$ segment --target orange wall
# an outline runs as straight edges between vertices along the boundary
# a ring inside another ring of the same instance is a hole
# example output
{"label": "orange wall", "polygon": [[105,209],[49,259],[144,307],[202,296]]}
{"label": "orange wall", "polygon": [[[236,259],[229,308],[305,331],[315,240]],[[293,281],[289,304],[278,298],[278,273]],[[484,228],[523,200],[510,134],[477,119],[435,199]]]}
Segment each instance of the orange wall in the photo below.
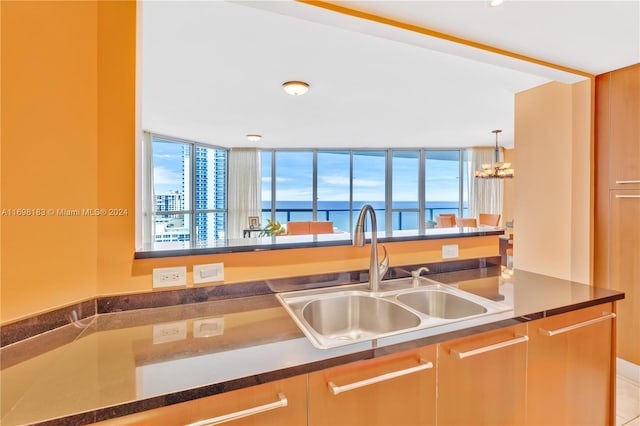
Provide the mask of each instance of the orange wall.
{"label": "orange wall", "polygon": [[[97,5],[93,2],[23,2],[1,1],[1,33],[2,139],[1,158],[2,215],[1,284],[2,296],[0,304],[2,319],[13,318],[94,296],[96,289],[97,221],[95,217],[67,217],[56,214],[56,209],[73,209],[92,208],[97,205],[97,98],[96,27]],[[31,212],[32,216],[13,216],[10,209],[24,209]]]}
{"label": "orange wall", "polygon": [[516,174],[513,200],[514,228],[514,264],[517,268],[586,283],[591,281],[591,180],[591,82],[587,80],[581,83],[569,85],[554,82],[516,94],[515,110],[515,156]]}
{"label": "orange wall", "polygon": [[[21,2],[1,1],[2,29],[2,85],[1,208],[6,209],[54,209],[54,213],[43,216],[1,216],[1,322],[5,323],[53,308],[100,295],[151,291],[151,268],[158,267],[206,263],[225,262],[225,283],[279,277],[367,268],[368,248],[346,247],[168,258],[134,261],[135,233],[136,90],[135,85],[136,5],[133,1],[111,2]],[[442,240],[387,244],[392,265],[413,264],[440,260]],[[445,241],[460,244],[460,258],[498,255],[497,236]],[[126,209],[124,216],[60,216],[56,209],[98,209]]]}

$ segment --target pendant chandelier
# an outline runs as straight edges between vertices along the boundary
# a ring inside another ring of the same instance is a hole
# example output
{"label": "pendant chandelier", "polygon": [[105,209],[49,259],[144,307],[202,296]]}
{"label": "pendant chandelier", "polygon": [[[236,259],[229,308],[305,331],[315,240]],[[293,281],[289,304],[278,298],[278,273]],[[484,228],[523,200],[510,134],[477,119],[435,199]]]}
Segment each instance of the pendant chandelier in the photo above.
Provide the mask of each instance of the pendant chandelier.
{"label": "pendant chandelier", "polygon": [[498,135],[503,130],[494,130],[491,132],[495,134],[495,139],[494,164],[482,164],[482,170],[475,170],[475,177],[484,179],[493,178],[501,179],[514,177],[514,169],[512,168],[510,163],[502,162],[498,162],[499,158]]}

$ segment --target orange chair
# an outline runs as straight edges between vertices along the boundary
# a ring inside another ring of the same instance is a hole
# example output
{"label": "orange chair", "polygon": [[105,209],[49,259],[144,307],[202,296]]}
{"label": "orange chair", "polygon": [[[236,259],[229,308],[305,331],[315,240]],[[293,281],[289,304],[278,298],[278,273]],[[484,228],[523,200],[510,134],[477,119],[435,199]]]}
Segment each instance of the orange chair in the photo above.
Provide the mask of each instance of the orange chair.
{"label": "orange chair", "polygon": [[455,223],[455,217],[451,217],[450,215],[439,215],[436,217],[437,227],[440,228],[445,228],[454,227]]}
{"label": "orange chair", "polygon": [[439,216],[448,217],[450,217],[452,225],[450,226],[455,226],[456,224],[456,214],[450,213],[441,213],[443,214],[439,214]]}
{"label": "orange chair", "polygon": [[499,226],[499,224],[501,216],[500,214],[492,214],[480,213],[479,216],[479,224],[481,225],[494,226]]}
{"label": "orange chair", "polygon": [[474,218],[457,218],[456,221],[457,226],[462,227],[477,227],[477,220]]}
{"label": "orange chair", "polygon": [[292,235],[304,235],[310,233],[310,221],[291,221],[287,223],[287,234]]}
{"label": "orange chair", "polygon": [[325,234],[334,232],[333,227],[333,221],[311,221],[310,224],[310,234]]}

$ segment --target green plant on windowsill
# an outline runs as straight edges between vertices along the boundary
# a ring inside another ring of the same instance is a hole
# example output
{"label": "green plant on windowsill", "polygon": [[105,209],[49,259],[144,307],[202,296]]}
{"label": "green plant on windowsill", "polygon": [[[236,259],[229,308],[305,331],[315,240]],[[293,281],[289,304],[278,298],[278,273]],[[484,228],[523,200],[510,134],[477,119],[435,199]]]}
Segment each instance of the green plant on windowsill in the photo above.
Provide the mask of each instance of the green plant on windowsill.
{"label": "green plant on windowsill", "polygon": [[279,221],[273,221],[267,218],[267,224],[264,229],[260,232],[259,236],[276,236],[285,234],[286,231]]}

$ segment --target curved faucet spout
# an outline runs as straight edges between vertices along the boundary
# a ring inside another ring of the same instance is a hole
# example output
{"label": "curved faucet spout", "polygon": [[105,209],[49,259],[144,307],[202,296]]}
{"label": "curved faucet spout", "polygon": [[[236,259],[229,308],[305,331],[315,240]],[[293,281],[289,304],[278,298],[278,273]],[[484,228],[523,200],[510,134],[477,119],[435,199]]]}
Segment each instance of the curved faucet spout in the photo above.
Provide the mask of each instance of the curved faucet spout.
{"label": "curved faucet spout", "polygon": [[371,224],[371,251],[369,269],[369,287],[372,292],[378,292],[380,281],[388,269],[389,261],[386,249],[383,245],[384,255],[381,263],[378,261],[377,240],[377,222],[374,208],[370,204],[365,204],[362,208],[358,217],[354,231],[353,238],[353,245],[361,247],[364,246],[365,241],[364,228],[367,212],[370,216]]}

